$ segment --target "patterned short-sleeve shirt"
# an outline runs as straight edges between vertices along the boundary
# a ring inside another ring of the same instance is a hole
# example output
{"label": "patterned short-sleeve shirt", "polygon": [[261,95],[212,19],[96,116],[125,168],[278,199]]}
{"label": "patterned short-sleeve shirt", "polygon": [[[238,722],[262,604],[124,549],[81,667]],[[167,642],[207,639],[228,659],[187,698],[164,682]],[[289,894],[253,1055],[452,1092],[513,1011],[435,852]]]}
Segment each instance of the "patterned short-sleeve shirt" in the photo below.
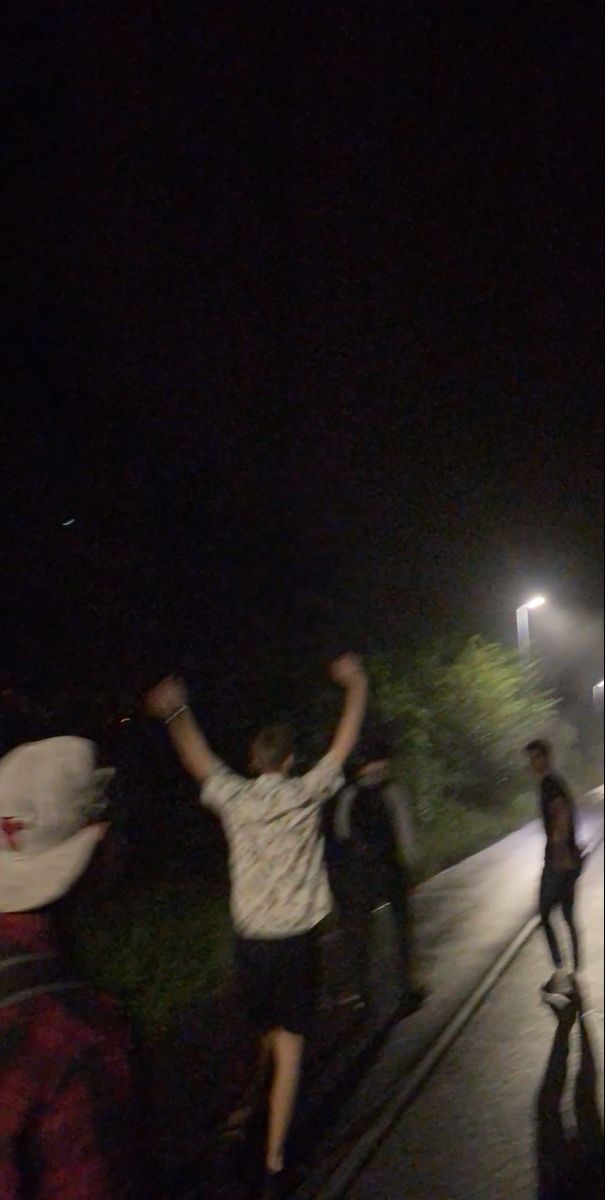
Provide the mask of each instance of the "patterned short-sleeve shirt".
{"label": "patterned short-sleeve shirt", "polygon": [[289,937],[311,931],[331,912],[332,901],[324,859],[324,847],[321,826],[321,806],[337,793],[344,781],[340,762],[328,755],[303,777],[292,778],[279,774],[265,774],[252,781],[244,779],[219,761],[202,789],[202,803],[217,813],[221,820],[229,843],[231,884],[231,911],[236,930],[242,937],[267,939]]}

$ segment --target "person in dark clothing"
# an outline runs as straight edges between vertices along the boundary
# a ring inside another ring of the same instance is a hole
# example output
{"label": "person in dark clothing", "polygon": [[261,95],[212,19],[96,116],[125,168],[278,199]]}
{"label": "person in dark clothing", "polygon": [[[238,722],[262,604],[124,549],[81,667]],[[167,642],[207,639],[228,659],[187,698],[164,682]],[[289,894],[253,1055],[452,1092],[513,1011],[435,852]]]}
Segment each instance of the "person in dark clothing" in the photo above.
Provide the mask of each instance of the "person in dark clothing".
{"label": "person in dark clothing", "polygon": [[99,821],[102,798],[114,771],[95,769],[94,747],[82,739],[63,736],[17,747],[0,761],[0,1200],[137,1200],[138,1168],[134,1143],[130,1033],[116,1002],[88,987],[73,976],[62,954],[56,920],[57,906],[86,871],[108,827]]}
{"label": "person in dark clothing", "polygon": [[339,895],[341,920],[349,939],[352,952],[355,990],[345,1000],[357,1007],[367,1007],[371,1002],[370,985],[374,915],[380,909],[390,906],[397,949],[402,1007],[414,1009],[424,1000],[424,991],[415,978],[413,955],[413,934],[410,892],[416,852],[408,801],[404,790],[391,776],[389,748],[381,738],[367,738],[355,762],[352,783],[341,792],[334,816],[335,838],[345,849],[341,866]]}
{"label": "person in dark clothing", "polygon": [[[576,885],[582,869],[582,856],[576,840],[574,800],[566,781],[554,772],[552,750],[549,743],[543,739],[534,739],[526,748],[532,772],[540,784],[540,803],[546,838],[545,859],[540,888],[539,909],[542,924],[555,970],[552,977],[543,988],[544,998],[555,1007],[562,1008],[569,1003],[574,990],[574,974],[580,969],[581,957],[579,938],[575,917],[575,901]],[[569,930],[572,949],[573,973],[565,970],[562,950],[551,921],[553,910],[560,907]]]}

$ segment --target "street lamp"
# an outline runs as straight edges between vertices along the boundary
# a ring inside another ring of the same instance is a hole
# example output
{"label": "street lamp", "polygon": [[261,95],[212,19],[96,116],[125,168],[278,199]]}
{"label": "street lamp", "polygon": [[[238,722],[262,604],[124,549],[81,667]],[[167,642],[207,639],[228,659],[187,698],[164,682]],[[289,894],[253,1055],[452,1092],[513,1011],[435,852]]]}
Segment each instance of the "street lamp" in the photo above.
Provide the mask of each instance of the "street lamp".
{"label": "street lamp", "polygon": [[593,687],[593,701],[596,712],[603,709],[605,692],[605,681],[603,679]]}
{"label": "street lamp", "polygon": [[530,655],[530,639],[529,612],[541,607],[546,604],[546,599],[542,596],[536,596],[517,609],[517,624],[519,653],[524,662],[528,662]]}

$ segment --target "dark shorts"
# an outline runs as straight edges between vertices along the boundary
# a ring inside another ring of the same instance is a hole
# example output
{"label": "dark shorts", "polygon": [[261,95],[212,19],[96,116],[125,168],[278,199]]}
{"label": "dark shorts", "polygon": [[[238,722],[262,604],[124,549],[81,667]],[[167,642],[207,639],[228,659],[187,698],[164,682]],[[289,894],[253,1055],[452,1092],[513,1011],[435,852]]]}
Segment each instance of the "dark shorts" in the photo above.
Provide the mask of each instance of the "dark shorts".
{"label": "dark shorts", "polygon": [[566,908],[573,908],[575,897],[576,886],[582,870],[581,866],[569,871],[557,871],[548,861],[544,867],[540,889],[540,911],[544,914],[548,914],[556,907],[560,905]]}
{"label": "dark shorts", "polygon": [[240,988],[248,1016],[252,1023],[264,1032],[280,1028],[292,1033],[308,1036],[315,1018],[321,979],[319,942],[317,932],[313,931],[293,938],[271,940],[236,938],[236,961]]}

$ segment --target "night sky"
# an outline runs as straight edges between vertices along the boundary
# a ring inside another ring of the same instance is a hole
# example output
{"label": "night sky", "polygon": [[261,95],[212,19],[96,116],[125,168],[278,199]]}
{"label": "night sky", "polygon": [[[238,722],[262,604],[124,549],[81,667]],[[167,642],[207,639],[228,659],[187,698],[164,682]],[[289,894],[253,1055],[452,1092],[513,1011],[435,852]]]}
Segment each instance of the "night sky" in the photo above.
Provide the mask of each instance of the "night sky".
{"label": "night sky", "polygon": [[6,50],[9,110],[4,188],[8,247],[3,376],[7,421],[2,425],[2,678],[45,697],[67,685],[130,694],[173,666],[210,687],[226,711],[245,673],[261,671],[264,652],[317,658],[347,646],[398,646],[451,632],[514,638],[514,607],[537,586],[564,607],[598,615],[602,607],[601,5],[595,2],[479,5],[182,3],[43,5],[15,5]]}

